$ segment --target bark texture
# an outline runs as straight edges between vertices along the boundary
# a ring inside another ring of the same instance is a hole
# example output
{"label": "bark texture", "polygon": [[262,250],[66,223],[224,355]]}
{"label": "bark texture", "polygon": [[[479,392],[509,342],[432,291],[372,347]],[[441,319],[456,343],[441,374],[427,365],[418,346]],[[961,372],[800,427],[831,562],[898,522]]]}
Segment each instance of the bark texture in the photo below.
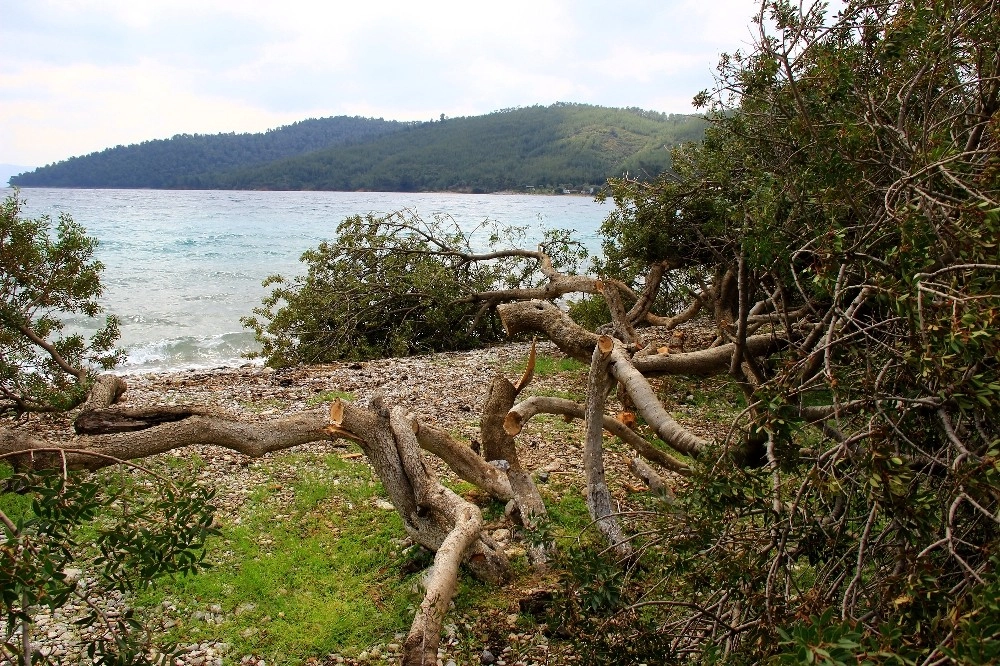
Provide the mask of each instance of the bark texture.
{"label": "bark texture", "polygon": [[585,410],[586,426],[583,459],[587,483],[587,504],[591,517],[600,531],[619,555],[628,557],[632,550],[621,529],[606,481],[603,457],[603,424],[605,400],[610,387],[610,376],[608,367],[615,344],[613,339],[602,335],[594,349],[588,384],[588,396]]}
{"label": "bark texture", "polygon": [[648,381],[632,364],[630,359],[617,347],[610,352],[611,373],[626,389],[637,409],[664,442],[679,452],[696,457],[703,451],[707,444],[704,440],[690,432],[673,419],[660,402]]}

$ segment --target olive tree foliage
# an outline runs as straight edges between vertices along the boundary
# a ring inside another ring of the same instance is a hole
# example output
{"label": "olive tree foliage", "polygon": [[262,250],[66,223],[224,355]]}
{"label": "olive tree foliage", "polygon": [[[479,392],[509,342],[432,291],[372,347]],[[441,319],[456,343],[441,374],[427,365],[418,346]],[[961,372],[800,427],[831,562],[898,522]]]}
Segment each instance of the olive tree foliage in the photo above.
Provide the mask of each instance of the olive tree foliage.
{"label": "olive tree foliage", "polygon": [[27,219],[20,214],[24,202],[15,194],[7,197],[0,205],[0,412],[55,411],[67,409],[83,401],[93,372],[98,369],[110,369],[121,360],[123,353],[114,346],[119,335],[117,318],[109,315],[101,328],[88,339],[79,334],[64,334],[67,316],[99,317],[101,308],[97,301],[103,290],[100,280],[103,265],[92,258],[97,244],[68,214],[61,214],[53,231],[51,218]]}
{"label": "olive tree foliage", "polygon": [[44,607],[54,610],[72,602],[86,606],[86,612],[74,620],[83,635],[81,650],[96,664],[127,666],[172,664],[171,648],[161,651],[153,648],[139,616],[131,609],[113,613],[101,602],[110,591],[131,592],[148,588],[161,576],[193,574],[207,566],[204,560],[206,539],[219,533],[212,525],[215,508],[211,501],[215,491],[188,481],[175,482],[137,464],[102,477],[58,470],[28,471],[10,474],[9,455],[0,458],[0,620],[4,630],[0,635],[0,657],[16,664],[49,663],[39,650],[34,616]]}
{"label": "olive tree foliage", "polygon": [[735,354],[729,374],[743,390],[746,406],[711,456],[700,457],[675,510],[661,517],[659,565],[668,577],[653,594],[635,598],[636,627],[654,617],[657,632],[669,634],[674,654],[754,664],[770,654],[779,640],[787,663],[994,663],[1000,653],[998,559],[1000,546],[1000,144],[1000,3],[980,0],[850,0],[835,17],[823,6],[767,0],[761,4],[753,47],[721,58],[715,90],[697,96],[713,120],[704,141],[675,151],[672,170],[650,183],[621,178],[610,185],[618,211],[607,220],[605,256],[621,265],[668,261],[682,271],[681,290],[712,294],[720,340],[743,345],[748,336],[765,329],[787,341],[784,352],[770,357]]}
{"label": "olive tree foliage", "polygon": [[[21,214],[23,203],[15,193],[0,205],[0,451],[0,661],[26,665],[49,662],[39,651],[33,618],[40,608],[58,609],[72,600],[86,604],[88,612],[76,622],[85,632],[85,650],[94,664],[167,664],[168,655],[151,650],[142,627],[131,611],[112,615],[96,601],[109,590],[128,591],[145,588],[161,575],[192,573],[203,567],[205,539],[214,533],[212,491],[187,482],[174,482],[138,465],[130,465],[135,476],[125,473],[98,478],[73,471],[65,450],[46,442],[24,455],[25,444],[14,421],[26,411],[67,411],[90,397],[83,413],[108,406],[95,397],[95,371],[113,367],[123,355],[113,346],[118,337],[117,319],[111,316],[89,340],[78,334],[64,334],[67,316],[98,317],[102,264],[92,258],[97,244],[69,215],[61,214],[52,235],[50,218],[26,219]],[[111,454],[83,451],[82,457],[105,465],[125,462]],[[117,389],[102,393],[110,405],[121,393]],[[47,460],[47,469],[33,470],[34,465]]]}
{"label": "olive tree foliage", "polygon": [[[446,215],[424,219],[413,211],[405,210],[387,215],[350,216],[338,225],[334,238],[301,255],[308,273],[290,280],[275,274],[263,283],[275,288],[243,323],[254,332],[268,364],[275,366],[467,349],[501,339],[503,333],[491,307],[506,298],[503,292],[492,298],[489,292],[539,286],[545,278],[536,268],[536,252],[506,249],[523,240],[524,230],[504,228],[488,220],[473,230],[463,230]],[[542,247],[556,269],[574,270],[587,253],[564,232],[547,232]]]}

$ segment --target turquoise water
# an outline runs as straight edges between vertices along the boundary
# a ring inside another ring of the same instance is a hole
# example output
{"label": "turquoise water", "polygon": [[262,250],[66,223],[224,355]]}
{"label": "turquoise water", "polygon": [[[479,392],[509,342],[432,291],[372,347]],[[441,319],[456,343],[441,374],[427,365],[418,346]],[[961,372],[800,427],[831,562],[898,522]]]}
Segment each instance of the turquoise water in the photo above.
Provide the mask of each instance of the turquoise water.
{"label": "turquoise water", "polygon": [[[487,219],[528,228],[528,245],[532,247],[545,229],[569,228],[594,251],[599,248],[597,229],[611,208],[587,197],[565,196],[312,192],[265,192],[38,189],[21,190],[27,216],[68,212],[100,241],[98,257],[105,265],[103,306],[122,320],[122,343],[129,355],[121,371],[139,372],[240,365],[245,362],[243,355],[255,347],[253,338],[238,322],[266,295],[260,281],[274,272],[289,277],[306,272],[299,260],[301,252],[333,237],[337,224],[349,215],[410,209],[423,216],[449,214],[464,229],[472,229]],[[87,329],[86,319],[70,320],[70,326]]]}

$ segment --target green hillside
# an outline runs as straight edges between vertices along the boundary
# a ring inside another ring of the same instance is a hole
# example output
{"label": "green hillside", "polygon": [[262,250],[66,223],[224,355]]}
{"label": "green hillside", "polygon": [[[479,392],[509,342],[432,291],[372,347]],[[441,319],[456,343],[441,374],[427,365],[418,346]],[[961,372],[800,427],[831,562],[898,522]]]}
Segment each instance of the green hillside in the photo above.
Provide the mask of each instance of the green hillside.
{"label": "green hillside", "polygon": [[[308,121],[259,135],[186,136],[115,149],[62,162],[13,179],[12,184],[23,186],[184,188],[191,189],[250,189],[370,191],[488,191],[525,189],[578,188],[603,184],[608,177],[628,173],[653,176],[669,166],[669,146],[702,137],[705,122],[698,117],[573,104],[559,104],[499,111],[490,114],[420,123],[392,123],[384,121],[339,118]],[[323,124],[333,121],[353,121],[353,135],[327,133],[328,144],[317,147],[303,142],[297,151],[289,140],[280,143],[288,152],[273,157],[263,149],[245,151],[241,160],[236,150],[241,146],[265,146],[267,137],[302,125]],[[209,147],[228,146],[228,152]]]}
{"label": "green hillside", "polygon": [[10,178],[11,185],[23,187],[141,188],[167,189],[172,188],[189,188],[202,174],[214,174],[230,169],[258,165],[339,145],[348,145],[365,141],[406,128],[410,123],[341,116],[309,120],[255,134],[177,135],[169,139],[152,140],[126,146],[119,146],[83,156],[75,157]]}

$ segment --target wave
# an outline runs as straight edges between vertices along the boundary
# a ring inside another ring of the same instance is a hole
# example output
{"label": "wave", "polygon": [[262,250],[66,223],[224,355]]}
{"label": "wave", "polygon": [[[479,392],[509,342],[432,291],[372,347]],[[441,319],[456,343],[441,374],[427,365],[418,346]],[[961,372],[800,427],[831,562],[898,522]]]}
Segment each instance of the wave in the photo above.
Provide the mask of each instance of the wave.
{"label": "wave", "polygon": [[127,355],[126,361],[116,369],[116,373],[125,375],[152,372],[168,372],[193,369],[206,369],[224,367],[237,367],[249,363],[245,355],[259,348],[254,341],[252,333],[244,331],[207,336],[183,336],[130,346],[126,349]]}

